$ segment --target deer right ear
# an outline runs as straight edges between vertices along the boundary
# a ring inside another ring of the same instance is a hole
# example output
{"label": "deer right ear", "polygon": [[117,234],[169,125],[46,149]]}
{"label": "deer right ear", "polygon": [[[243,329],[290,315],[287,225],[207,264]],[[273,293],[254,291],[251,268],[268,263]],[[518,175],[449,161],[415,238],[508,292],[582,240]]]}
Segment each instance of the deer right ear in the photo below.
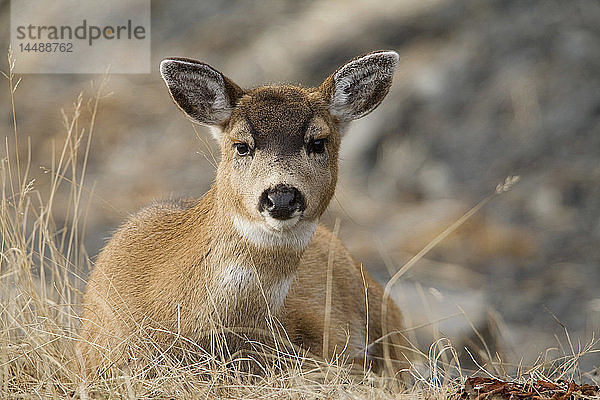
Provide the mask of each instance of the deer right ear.
{"label": "deer right ear", "polygon": [[400,56],[394,51],[376,51],[350,60],[325,80],[319,89],[326,97],[329,102],[329,112],[341,122],[346,122],[363,117],[375,109],[382,101],[387,94],[391,85],[394,72]]}
{"label": "deer right ear", "polygon": [[237,102],[244,93],[242,89],[218,71],[208,65],[195,60],[180,58],[170,58],[162,61],[160,65],[160,73],[166,84],[173,100],[194,122],[215,126],[221,126],[228,121]]}

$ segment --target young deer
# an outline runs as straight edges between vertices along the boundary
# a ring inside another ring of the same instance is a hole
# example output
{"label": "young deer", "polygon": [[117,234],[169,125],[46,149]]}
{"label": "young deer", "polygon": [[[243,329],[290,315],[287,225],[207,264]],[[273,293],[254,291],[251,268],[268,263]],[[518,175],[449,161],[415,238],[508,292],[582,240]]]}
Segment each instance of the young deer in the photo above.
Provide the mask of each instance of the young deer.
{"label": "young deer", "polygon": [[[341,67],[316,88],[281,85],[244,90],[212,67],[194,60],[180,58],[164,59],[159,69],[175,103],[195,122],[210,126],[222,152],[214,184],[202,199],[154,203],[133,216],[117,231],[99,255],[89,281],[84,300],[80,348],[87,369],[128,362],[132,351],[143,342],[158,353],[187,357],[192,345],[183,350],[182,342],[191,343],[208,353],[215,352],[215,332],[220,332],[228,356],[247,348],[248,342],[273,340],[273,331],[316,356],[327,358],[338,357],[381,370],[384,342],[388,342],[389,358],[386,363],[396,372],[405,366],[400,310],[389,300],[386,322],[382,321],[383,288],[352,258],[337,238],[317,222],[334,194],[338,170],[338,153],[342,134],[350,121],[366,115],[376,108],[388,92],[399,57],[394,51],[378,51],[355,58]],[[382,338],[382,331],[391,333]]]}

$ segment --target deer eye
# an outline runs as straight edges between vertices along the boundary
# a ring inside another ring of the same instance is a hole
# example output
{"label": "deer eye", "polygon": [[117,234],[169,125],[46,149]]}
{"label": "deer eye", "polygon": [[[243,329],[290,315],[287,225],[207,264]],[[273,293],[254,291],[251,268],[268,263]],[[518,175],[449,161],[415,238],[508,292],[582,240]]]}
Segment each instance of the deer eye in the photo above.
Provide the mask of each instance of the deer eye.
{"label": "deer eye", "polygon": [[236,151],[239,156],[245,156],[249,154],[250,153],[250,149],[248,144],[244,143],[235,143],[233,146],[235,147]]}
{"label": "deer eye", "polygon": [[312,153],[320,154],[324,153],[327,140],[328,139],[322,138],[324,139],[311,140],[307,145],[307,151],[309,154]]}

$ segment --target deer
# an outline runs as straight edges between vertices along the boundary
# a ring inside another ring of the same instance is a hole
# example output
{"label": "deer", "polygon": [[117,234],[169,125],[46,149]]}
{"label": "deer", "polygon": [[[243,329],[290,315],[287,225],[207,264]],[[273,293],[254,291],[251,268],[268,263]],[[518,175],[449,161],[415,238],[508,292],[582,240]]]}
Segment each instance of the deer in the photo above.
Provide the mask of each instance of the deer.
{"label": "deer", "polygon": [[[318,222],[334,195],[337,179],[340,142],[350,122],[374,111],[388,93],[400,56],[394,51],[376,51],[353,58],[314,88],[283,84],[244,89],[208,64],[188,58],[164,58],[159,70],[173,101],[193,123],[207,125],[220,147],[220,159],[213,184],[201,199],[159,200],[135,213],[117,230],[98,255],[85,290],[78,353],[86,369],[96,371],[127,363],[143,341],[158,353],[184,357],[191,348],[172,344],[177,337],[209,354],[216,351],[214,330],[220,332],[228,358],[247,348],[249,342],[270,341],[268,332],[279,331],[294,347],[323,360],[339,359],[380,372],[387,364],[395,375],[407,366],[407,344],[402,333],[402,315],[397,305],[384,295],[383,287],[350,255],[335,233]],[[384,298],[387,312],[382,313]]]}

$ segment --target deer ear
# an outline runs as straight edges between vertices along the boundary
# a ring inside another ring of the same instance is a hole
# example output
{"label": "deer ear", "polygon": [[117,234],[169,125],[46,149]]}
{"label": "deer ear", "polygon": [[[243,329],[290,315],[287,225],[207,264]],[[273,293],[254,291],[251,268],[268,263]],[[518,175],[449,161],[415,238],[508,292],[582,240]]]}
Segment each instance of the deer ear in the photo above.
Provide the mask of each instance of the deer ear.
{"label": "deer ear", "polygon": [[341,67],[324,81],[319,89],[329,101],[329,110],[332,115],[338,118],[341,122],[345,122],[360,118],[370,113],[379,105],[387,94],[391,85],[393,75],[400,56],[394,51],[377,51],[353,59]]}
{"label": "deer ear", "polygon": [[239,99],[244,93],[242,89],[218,71],[208,65],[195,60],[180,58],[171,58],[162,60],[160,67],[160,73],[166,84],[173,100],[194,122],[210,125],[222,126],[229,119],[233,109]]}

